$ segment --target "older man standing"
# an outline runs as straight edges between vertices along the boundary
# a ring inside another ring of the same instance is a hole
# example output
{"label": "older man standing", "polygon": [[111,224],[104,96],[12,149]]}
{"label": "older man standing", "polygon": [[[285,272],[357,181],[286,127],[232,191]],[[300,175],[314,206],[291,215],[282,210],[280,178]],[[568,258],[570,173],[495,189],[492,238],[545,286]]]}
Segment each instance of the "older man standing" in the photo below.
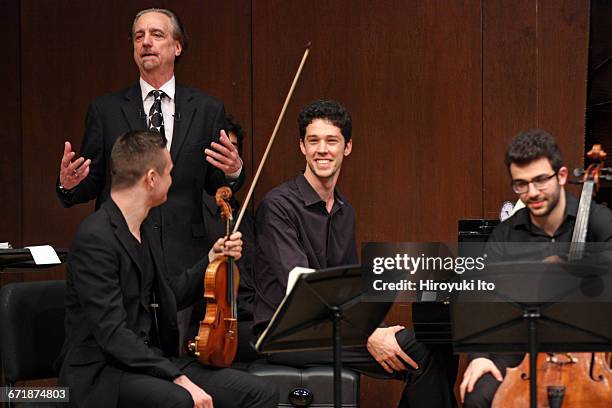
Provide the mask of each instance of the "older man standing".
{"label": "older man standing", "polygon": [[240,156],[223,131],[225,124],[224,104],[195,89],[177,84],[174,74],[175,64],[184,53],[188,44],[186,34],[178,17],[170,10],[153,8],[141,11],[134,17],[130,38],[133,48],[133,56],[140,75],[139,81],[127,89],[102,96],[92,102],[87,113],[86,130],[78,159],[69,142],[65,143],[56,190],[61,200],[66,207],[96,199],[96,209],[108,199],[110,190],[110,171],[109,162],[111,149],[118,136],[128,131],[149,129],[160,132],[167,141],[167,146],[174,164],[172,175],[174,181],[166,203],[152,210],[149,217],[161,237],[166,268],[170,276],[175,275],[206,254],[206,241],[201,211],[202,205],[201,199],[204,188],[212,195],[219,186],[228,184],[237,190],[244,177]]}

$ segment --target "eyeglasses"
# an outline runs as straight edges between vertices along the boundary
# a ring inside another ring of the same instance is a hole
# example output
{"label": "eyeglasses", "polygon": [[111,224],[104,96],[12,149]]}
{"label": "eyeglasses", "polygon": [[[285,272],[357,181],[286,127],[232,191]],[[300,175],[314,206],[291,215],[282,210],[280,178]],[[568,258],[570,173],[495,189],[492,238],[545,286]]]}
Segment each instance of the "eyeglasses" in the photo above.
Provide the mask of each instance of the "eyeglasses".
{"label": "eyeglasses", "polygon": [[529,184],[533,184],[534,187],[539,190],[542,190],[546,188],[547,184],[551,179],[557,175],[557,171],[551,175],[541,175],[534,178],[529,181],[520,179],[511,181],[512,188],[515,193],[520,194],[526,193],[529,189]]}

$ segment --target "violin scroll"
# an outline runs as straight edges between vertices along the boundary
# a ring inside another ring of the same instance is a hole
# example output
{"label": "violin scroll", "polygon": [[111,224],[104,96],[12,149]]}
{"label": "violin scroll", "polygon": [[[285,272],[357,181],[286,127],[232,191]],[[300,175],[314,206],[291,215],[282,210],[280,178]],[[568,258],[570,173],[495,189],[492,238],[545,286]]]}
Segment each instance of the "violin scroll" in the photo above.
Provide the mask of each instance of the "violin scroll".
{"label": "violin scroll", "polygon": [[591,160],[594,161],[602,162],[606,159],[607,155],[607,154],[602,148],[601,144],[594,144],[590,151],[585,155]]}
{"label": "violin scroll", "polygon": [[215,197],[215,201],[221,212],[222,219],[227,222],[229,220],[233,220],[232,210],[231,206],[229,202],[232,196],[232,191],[230,187],[225,186],[219,188],[216,192]]}

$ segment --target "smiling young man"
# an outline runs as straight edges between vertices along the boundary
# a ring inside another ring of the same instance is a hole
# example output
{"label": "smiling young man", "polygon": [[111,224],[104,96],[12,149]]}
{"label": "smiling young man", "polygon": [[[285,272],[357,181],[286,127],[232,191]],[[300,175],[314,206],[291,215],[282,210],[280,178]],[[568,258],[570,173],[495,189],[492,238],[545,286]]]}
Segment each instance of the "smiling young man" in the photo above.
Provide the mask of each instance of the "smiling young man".
{"label": "smiling young man", "polygon": [[[568,169],[564,166],[559,148],[551,135],[540,129],[530,129],[519,134],[513,139],[506,153],[505,162],[510,174],[512,189],[526,205],[494,229],[487,243],[486,252],[489,261],[516,261],[517,257],[509,243],[556,242],[571,242],[578,206],[578,199],[564,190],[568,177]],[[517,366],[522,360],[525,354],[508,354],[485,353],[472,355],[460,386],[460,392],[465,408],[482,408],[489,407],[499,386],[506,368]],[[586,240],[590,242],[601,242],[612,241],[612,212],[606,207],[593,203],[591,207]],[[553,253],[534,252],[535,260],[561,260],[553,247]]]}
{"label": "smiling young man", "polygon": [[[336,188],[344,159],[351,154],[353,146],[351,116],[343,106],[334,101],[320,100],[307,105],[298,116],[300,137],[299,145],[306,162],[303,174],[271,190],[260,204],[256,216],[256,241],[254,331],[259,334],[270,320],[285,295],[289,272],[296,266],[318,269],[358,263],[355,239],[355,212],[351,205]],[[368,339],[367,347],[346,349],[342,351],[343,366],[374,377],[399,379],[408,383],[399,406],[415,408],[448,408],[456,405],[444,364],[432,356],[426,347],[416,342],[413,331],[397,326],[377,328]],[[332,352],[281,353],[267,357],[270,363],[301,367],[333,363]]]}
{"label": "smiling young man", "polygon": [[316,101],[305,108],[298,117],[300,136],[299,145],[306,162],[304,173],[270,191],[259,206],[256,216],[256,251],[255,278],[258,295],[255,300],[254,314],[256,326],[263,326],[271,317],[285,295],[288,274],[296,265],[316,269],[357,263],[355,240],[355,216],[353,207],[335,188],[344,158],[350,155],[352,149],[351,118],[347,111],[335,101]]}

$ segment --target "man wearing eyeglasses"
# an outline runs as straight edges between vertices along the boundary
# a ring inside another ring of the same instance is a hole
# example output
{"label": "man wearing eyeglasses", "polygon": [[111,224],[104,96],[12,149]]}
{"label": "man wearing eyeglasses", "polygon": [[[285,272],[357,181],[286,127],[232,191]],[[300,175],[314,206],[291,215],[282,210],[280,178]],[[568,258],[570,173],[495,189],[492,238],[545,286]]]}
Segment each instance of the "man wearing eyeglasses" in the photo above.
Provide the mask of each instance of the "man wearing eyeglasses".
{"label": "man wearing eyeglasses", "polygon": [[[526,206],[495,228],[489,238],[486,249],[487,256],[490,261],[509,260],[508,242],[570,242],[578,209],[578,199],[564,190],[568,177],[568,168],[564,166],[559,148],[551,135],[540,129],[531,129],[520,133],[513,139],[506,153],[505,162],[510,174],[512,189]],[[525,354],[505,354],[483,353],[470,356],[470,361],[459,389],[464,408],[490,407],[496,392],[503,378],[506,368],[518,366]],[[606,207],[593,203],[591,207],[586,240],[592,242],[612,241],[612,212]],[[547,260],[553,260],[558,257],[552,254]]]}

